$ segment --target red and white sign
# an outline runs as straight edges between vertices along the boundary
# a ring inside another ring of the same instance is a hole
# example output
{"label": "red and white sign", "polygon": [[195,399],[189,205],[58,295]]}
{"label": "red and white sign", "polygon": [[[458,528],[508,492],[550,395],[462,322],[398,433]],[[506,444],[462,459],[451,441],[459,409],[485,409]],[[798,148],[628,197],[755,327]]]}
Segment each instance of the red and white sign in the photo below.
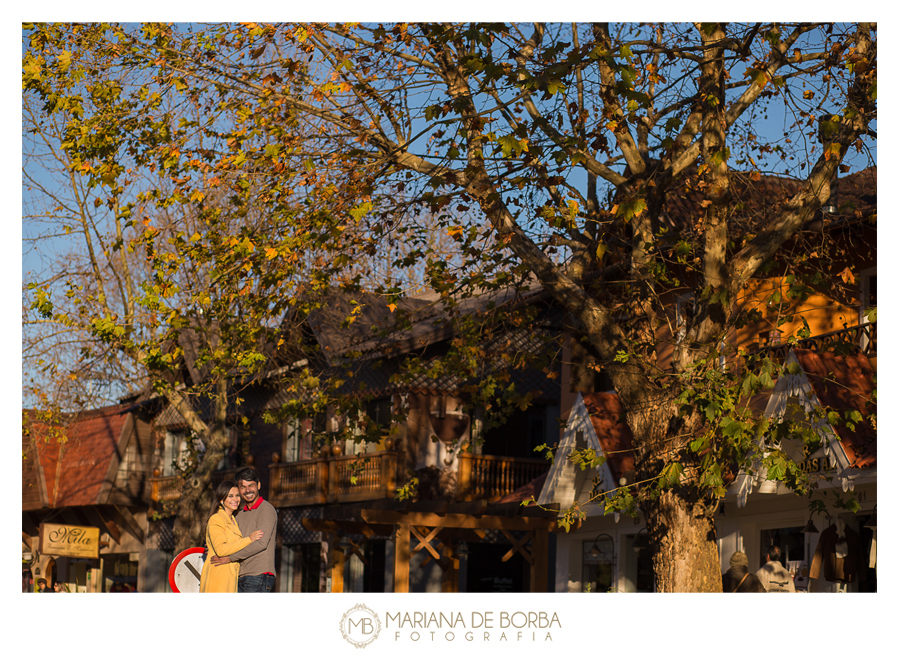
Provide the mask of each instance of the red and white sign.
{"label": "red and white sign", "polygon": [[200,578],[204,561],[203,556],[205,547],[193,547],[183,551],[176,556],[170,567],[168,577],[170,587],[174,593],[200,593]]}

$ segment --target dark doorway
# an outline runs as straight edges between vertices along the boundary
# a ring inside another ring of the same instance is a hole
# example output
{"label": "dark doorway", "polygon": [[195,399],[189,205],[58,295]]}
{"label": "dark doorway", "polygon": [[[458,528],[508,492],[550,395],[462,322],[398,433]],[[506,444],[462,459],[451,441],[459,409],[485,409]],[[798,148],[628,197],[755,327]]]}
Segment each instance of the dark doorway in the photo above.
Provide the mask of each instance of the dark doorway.
{"label": "dark doorway", "polygon": [[368,564],[364,567],[363,576],[363,592],[370,593],[385,592],[385,578],[386,568],[385,551],[386,545],[384,540],[370,540],[365,543],[364,554]]}
{"label": "dark doorway", "polygon": [[516,553],[508,562],[502,562],[502,557],[510,550],[510,545],[502,544],[470,543],[467,567],[466,591],[472,593],[507,592],[530,592],[530,579],[529,566],[520,553]]}

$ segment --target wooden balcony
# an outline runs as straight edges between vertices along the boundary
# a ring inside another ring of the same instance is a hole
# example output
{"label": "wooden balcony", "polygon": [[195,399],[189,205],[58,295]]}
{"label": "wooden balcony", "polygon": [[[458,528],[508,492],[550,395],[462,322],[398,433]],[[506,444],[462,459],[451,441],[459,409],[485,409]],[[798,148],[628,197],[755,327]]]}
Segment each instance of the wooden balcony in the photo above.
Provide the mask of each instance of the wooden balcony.
{"label": "wooden balcony", "polygon": [[[277,507],[309,505],[382,499],[393,497],[396,486],[397,452],[384,451],[361,456],[349,456],[270,465],[270,502]],[[352,481],[355,475],[356,483]]]}
{"label": "wooden balcony", "polygon": [[180,477],[172,476],[170,477],[154,477],[150,479],[151,487],[151,502],[158,503],[173,501],[180,498],[183,481]]}
{"label": "wooden balcony", "polygon": [[457,456],[459,461],[458,492],[457,496],[460,501],[485,500],[490,502],[495,501],[523,486],[548,471],[551,464],[547,459],[519,458],[461,453]]}
{"label": "wooden balcony", "polygon": [[[817,352],[833,351],[846,353],[857,350],[867,356],[872,357],[877,356],[877,322],[867,323],[797,340],[796,347]],[[767,346],[759,351],[767,351],[770,358],[776,358],[783,359],[794,346],[786,343]]]}
{"label": "wooden balcony", "polygon": [[[181,494],[181,490],[184,483],[183,479],[178,476],[168,476],[166,477],[154,477],[150,478],[151,488],[151,501],[154,503],[160,503],[178,500]],[[240,468],[224,470],[213,472],[211,484],[214,487],[226,479],[233,479]]]}

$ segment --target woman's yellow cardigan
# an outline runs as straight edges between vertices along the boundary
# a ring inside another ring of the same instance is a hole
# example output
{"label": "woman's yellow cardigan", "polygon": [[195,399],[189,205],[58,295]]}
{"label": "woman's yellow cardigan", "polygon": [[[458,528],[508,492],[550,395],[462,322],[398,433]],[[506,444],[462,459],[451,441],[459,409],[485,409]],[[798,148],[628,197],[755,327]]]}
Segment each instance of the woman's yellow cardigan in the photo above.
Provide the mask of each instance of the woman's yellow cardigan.
{"label": "woman's yellow cardigan", "polygon": [[209,555],[202,568],[200,584],[200,592],[237,592],[237,584],[240,567],[239,563],[230,563],[223,565],[215,566],[210,563],[209,557],[215,556],[222,557],[227,556],[245,547],[251,543],[251,539],[242,537],[240,530],[232,514],[221,507],[218,512],[209,519],[206,536]]}

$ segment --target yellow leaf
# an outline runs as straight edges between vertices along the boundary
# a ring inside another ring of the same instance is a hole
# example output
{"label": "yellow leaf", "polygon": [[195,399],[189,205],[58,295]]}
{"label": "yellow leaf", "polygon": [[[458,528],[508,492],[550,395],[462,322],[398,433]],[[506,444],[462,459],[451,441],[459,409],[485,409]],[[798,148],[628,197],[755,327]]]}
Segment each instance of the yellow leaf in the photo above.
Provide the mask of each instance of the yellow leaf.
{"label": "yellow leaf", "polygon": [[279,252],[275,249],[268,246],[265,250],[265,254],[267,258],[267,259],[271,260],[277,257]]}
{"label": "yellow leaf", "polygon": [[392,314],[394,312],[397,307],[397,305],[392,303],[387,305],[389,306],[388,307]]}

